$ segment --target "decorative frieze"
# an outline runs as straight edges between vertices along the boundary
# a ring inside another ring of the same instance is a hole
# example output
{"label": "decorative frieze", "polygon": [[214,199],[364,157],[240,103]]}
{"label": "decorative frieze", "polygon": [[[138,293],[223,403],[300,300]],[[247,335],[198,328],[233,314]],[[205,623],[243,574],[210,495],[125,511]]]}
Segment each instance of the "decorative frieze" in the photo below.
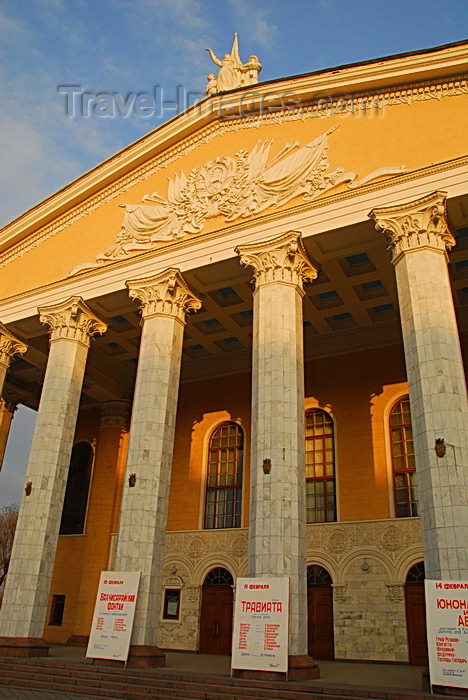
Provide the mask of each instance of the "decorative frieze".
{"label": "decorative frieze", "polygon": [[[313,118],[324,118],[323,111],[314,104],[303,103],[296,109],[280,109],[276,112],[268,110],[256,116],[240,117],[214,123],[201,129],[195,134],[183,140],[163,154],[150,159],[144,164],[105,188],[85,201],[32,234],[26,239],[11,247],[0,256],[0,267],[6,265],[95,210],[103,204],[111,201],[138,183],[147,179],[155,173],[167,167],[184,155],[224,133],[246,129],[256,129],[260,126],[272,123],[277,124],[298,120],[302,121]],[[468,94],[467,76],[461,75],[442,82],[426,81],[413,85],[401,85],[384,92],[380,91],[352,94],[353,104],[362,102],[378,104],[381,111],[392,106],[436,99],[438,101],[445,98]],[[343,112],[344,97],[340,94],[330,104],[330,110],[335,110],[339,101],[340,107],[335,113]],[[367,115],[364,109],[363,118]],[[345,115],[349,113],[346,108]]]}
{"label": "decorative frieze", "polygon": [[185,313],[201,309],[201,302],[192,292],[181,275],[179,270],[175,268],[169,268],[153,277],[126,282],[130,298],[140,300],[142,316],[145,319],[158,315],[164,315],[176,318],[181,322],[185,324]]}
{"label": "decorative frieze", "polygon": [[65,339],[77,341],[88,347],[92,336],[105,333],[107,329],[107,324],[103,323],[91,310],[79,296],[73,296],[61,303],[46,307],[40,307],[38,311],[40,315],[39,319],[41,323],[49,325],[49,332],[51,342],[61,339]]}
{"label": "decorative frieze", "polygon": [[393,263],[397,262],[401,254],[422,247],[426,247],[442,251],[450,250],[455,244],[455,240],[448,226],[446,210],[446,193],[437,191],[415,201],[396,206],[371,210],[369,216],[375,220],[376,229],[384,233],[388,242],[388,250]]}

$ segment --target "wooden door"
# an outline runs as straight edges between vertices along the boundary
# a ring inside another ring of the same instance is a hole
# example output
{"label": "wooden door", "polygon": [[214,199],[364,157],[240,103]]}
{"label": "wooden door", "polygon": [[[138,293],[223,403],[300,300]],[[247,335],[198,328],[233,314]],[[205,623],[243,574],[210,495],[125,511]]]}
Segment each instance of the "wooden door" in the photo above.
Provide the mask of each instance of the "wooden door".
{"label": "wooden door", "polygon": [[426,625],[426,613],[424,583],[420,582],[410,582],[405,584],[405,597],[409,659],[409,663],[413,665],[428,665],[428,660],[427,640]]}
{"label": "wooden door", "polygon": [[232,633],[233,603],[233,590],[231,586],[219,585],[203,585],[202,590],[202,600],[201,611],[199,652],[207,654],[231,655]]}
{"label": "wooden door", "polygon": [[308,651],[309,655],[318,660],[334,660],[334,633],[333,610],[333,594],[331,585],[326,584],[308,586]]}

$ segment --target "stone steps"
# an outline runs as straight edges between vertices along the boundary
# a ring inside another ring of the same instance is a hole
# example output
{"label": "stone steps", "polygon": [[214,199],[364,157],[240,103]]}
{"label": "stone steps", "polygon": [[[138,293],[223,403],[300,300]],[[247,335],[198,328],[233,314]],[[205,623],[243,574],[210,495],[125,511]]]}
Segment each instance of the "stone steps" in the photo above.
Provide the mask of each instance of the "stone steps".
{"label": "stone steps", "polygon": [[153,669],[126,669],[43,659],[22,659],[10,658],[0,658],[0,685],[35,690],[63,692],[85,696],[90,700],[96,698],[112,698],[116,700],[148,700],[154,698],[181,700],[299,700],[336,700],[344,698],[386,700],[423,700],[435,697],[424,692],[336,683],[332,684],[319,681],[301,682],[262,681],[231,678],[227,676],[168,670],[163,668]]}

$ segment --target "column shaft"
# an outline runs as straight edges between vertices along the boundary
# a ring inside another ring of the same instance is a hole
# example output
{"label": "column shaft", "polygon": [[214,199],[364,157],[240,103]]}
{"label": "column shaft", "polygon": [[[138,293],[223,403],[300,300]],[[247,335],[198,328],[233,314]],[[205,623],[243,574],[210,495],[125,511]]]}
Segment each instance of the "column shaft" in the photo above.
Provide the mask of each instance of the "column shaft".
{"label": "column shaft", "polygon": [[297,232],[289,232],[270,241],[239,246],[236,251],[241,255],[241,263],[253,267],[256,287],[254,294],[254,323],[252,367],[252,428],[250,525],[249,534],[249,575],[257,577],[289,577],[290,585],[289,622],[289,678],[318,677],[318,667],[307,655],[307,630],[305,472],[303,325],[302,297],[304,281],[313,279],[318,275],[310,262]]}
{"label": "column shaft", "polygon": [[[178,270],[171,268],[150,279],[127,282],[131,296],[142,301],[143,326],[130,430],[130,437],[119,530],[116,561],[116,571],[141,571],[141,576],[136,608],[130,655],[135,665],[161,665],[157,658],[137,659],[156,647],[161,605],[162,570],[175,429],[183,336],[186,311],[200,308],[201,303],[189,290]],[[130,475],[134,475],[134,485],[130,486]]]}
{"label": "column shaft", "polygon": [[[468,579],[468,479],[468,411],[464,371],[445,255],[431,250],[421,250],[401,257],[395,266],[400,302],[400,308],[412,418],[425,558],[426,576],[432,579]],[[435,441],[438,437],[445,441],[446,455],[440,459],[435,450]]]}
{"label": "column shaft", "polygon": [[[426,576],[430,579],[467,580],[468,573],[468,408],[464,370],[447,265],[446,250],[456,243],[447,226],[444,193],[437,192],[419,200],[397,207],[375,210],[369,215],[375,219],[377,228],[385,231],[395,267],[410,400],[419,495]],[[445,454],[439,456],[435,450],[438,439],[444,440]]]}
{"label": "column shaft", "polygon": [[75,342],[62,341],[51,345],[48,364],[28,465],[26,480],[32,483],[31,495],[23,497],[2,609],[2,631],[6,636],[29,637],[42,637],[60,522],[76,419],[87,353],[87,348]]}
{"label": "column shaft", "polygon": [[9,435],[11,424],[14,416],[14,412],[18,406],[15,405],[7,404],[4,399],[0,399],[0,471],[1,471]]}
{"label": "column shaft", "polygon": [[133,473],[137,476],[135,486],[131,489],[126,482],[124,487],[117,553],[116,569],[126,571],[142,571],[132,637],[132,645],[156,645],[157,626],[161,600],[162,564],[164,549],[172,459],[183,332],[183,327],[179,320],[167,317],[154,317],[145,321],[142,334],[138,371],[132,415],[126,477]]}
{"label": "column shaft", "polygon": [[[304,391],[302,335],[302,298],[296,286],[276,283],[260,286],[254,295],[254,317],[252,401],[251,498],[249,553],[249,575],[257,577],[290,577],[289,650],[292,655],[307,654],[306,579],[304,416]],[[263,459],[271,459],[271,472],[266,474],[263,469]]]}
{"label": "column shaft", "polygon": [[37,638],[42,637],[58,537],[69,464],[90,336],[93,332],[103,332],[106,328],[78,298],[72,298],[60,306],[42,309],[41,319],[53,328],[49,355],[28,465],[26,480],[31,486],[22,499],[3,603],[0,613],[2,634],[6,637]]}

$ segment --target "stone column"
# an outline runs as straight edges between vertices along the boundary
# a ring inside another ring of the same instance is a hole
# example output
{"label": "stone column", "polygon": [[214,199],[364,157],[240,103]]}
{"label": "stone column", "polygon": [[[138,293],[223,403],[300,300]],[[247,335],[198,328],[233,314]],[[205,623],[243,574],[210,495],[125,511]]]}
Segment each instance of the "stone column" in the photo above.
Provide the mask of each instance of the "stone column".
{"label": "stone column", "polygon": [[7,373],[12,359],[14,355],[26,353],[27,345],[20,341],[0,322],[0,396],[2,393]]}
{"label": "stone column", "polygon": [[430,579],[468,580],[468,411],[465,378],[447,264],[447,252],[455,241],[448,227],[445,208],[445,192],[436,192],[421,199],[398,206],[372,210],[369,215],[388,239],[390,256],[395,267],[412,418],[426,576]]}
{"label": "stone column", "polygon": [[130,298],[141,300],[142,322],[142,333],[131,421],[127,467],[123,493],[115,571],[141,571],[141,575],[128,665],[139,666],[165,665],[165,656],[156,646],[161,607],[162,571],[177,405],[183,336],[186,312],[201,308],[201,303],[192,293],[177,269],[170,268],[153,277],[127,282]]}
{"label": "stone column", "polygon": [[25,494],[22,500],[0,619],[0,628],[5,636],[0,638],[0,655],[46,655],[48,647],[42,639],[61,517],[69,463],[90,338],[96,333],[103,333],[107,328],[86,305],[80,297],[71,297],[63,303],[38,309],[41,322],[50,325],[50,350],[28,465]]}
{"label": "stone column", "polygon": [[237,248],[241,264],[253,267],[255,280],[252,374],[252,428],[250,525],[249,532],[249,575],[253,577],[290,577],[289,651],[288,678],[310,678],[319,676],[318,666],[307,654],[307,629],[305,471],[304,402],[303,321],[302,299],[304,281],[316,279],[317,272],[308,259],[299,232],[289,232],[274,239],[259,243],[242,245]]}
{"label": "stone column", "polygon": [[5,398],[1,398],[0,401],[0,472],[2,467],[11,425],[14,415],[14,413],[17,409],[17,402],[11,402]]}

